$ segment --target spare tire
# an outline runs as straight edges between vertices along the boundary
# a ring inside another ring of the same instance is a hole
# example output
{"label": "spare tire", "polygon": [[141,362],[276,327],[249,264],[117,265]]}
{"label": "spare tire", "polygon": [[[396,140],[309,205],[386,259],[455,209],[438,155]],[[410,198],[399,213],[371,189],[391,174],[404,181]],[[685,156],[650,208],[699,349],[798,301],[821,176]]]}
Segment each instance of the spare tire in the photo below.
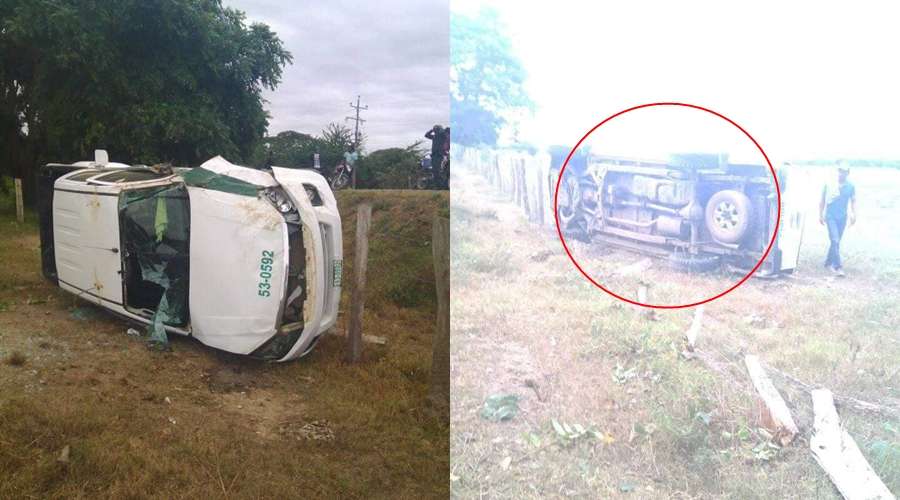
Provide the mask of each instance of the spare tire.
{"label": "spare tire", "polygon": [[750,200],[744,193],[733,190],[723,190],[716,193],[709,199],[705,211],[705,219],[706,227],[716,241],[730,244],[739,243],[746,235],[750,227],[752,216],[752,208]]}
{"label": "spare tire", "polygon": [[706,254],[694,255],[676,252],[669,254],[669,264],[671,268],[677,271],[685,272],[698,273],[711,271],[716,269],[721,265],[721,260],[719,256]]}

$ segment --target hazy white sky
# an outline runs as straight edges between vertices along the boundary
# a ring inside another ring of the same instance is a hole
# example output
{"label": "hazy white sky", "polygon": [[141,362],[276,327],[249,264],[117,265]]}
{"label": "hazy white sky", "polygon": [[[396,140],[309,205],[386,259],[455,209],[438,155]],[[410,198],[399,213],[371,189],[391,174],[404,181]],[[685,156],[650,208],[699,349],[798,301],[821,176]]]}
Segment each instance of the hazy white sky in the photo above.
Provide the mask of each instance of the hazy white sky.
{"label": "hazy white sky", "polygon": [[317,135],[331,122],[354,125],[344,119],[355,112],[349,105],[359,93],[368,110],[362,112],[368,151],[391,147],[405,147],[417,140],[425,140],[423,134],[435,124],[449,122],[448,70],[449,62],[449,16],[447,0],[381,0],[377,2],[362,2],[351,0],[313,0],[302,2],[286,2],[282,0],[224,0],[225,5],[245,12],[249,21],[267,23],[293,55],[293,64],[285,67],[282,81],[275,91],[263,91],[271,117],[268,132],[272,136],[287,129]]}
{"label": "hazy white sky", "polygon": [[[506,24],[513,46],[530,76],[526,88],[539,107],[532,121],[521,128],[521,138],[539,144],[573,144],[589,129],[609,115],[637,104],[660,101],[683,101],[713,109],[736,121],[758,140],[774,163],[791,159],[837,156],[900,158],[900,74],[898,63],[900,5],[895,2],[848,3],[755,1],[751,2],[540,2],[451,0],[451,11],[474,14],[482,4],[495,7]],[[660,127],[688,134],[691,130],[666,123]],[[647,136],[635,140],[648,144]]]}

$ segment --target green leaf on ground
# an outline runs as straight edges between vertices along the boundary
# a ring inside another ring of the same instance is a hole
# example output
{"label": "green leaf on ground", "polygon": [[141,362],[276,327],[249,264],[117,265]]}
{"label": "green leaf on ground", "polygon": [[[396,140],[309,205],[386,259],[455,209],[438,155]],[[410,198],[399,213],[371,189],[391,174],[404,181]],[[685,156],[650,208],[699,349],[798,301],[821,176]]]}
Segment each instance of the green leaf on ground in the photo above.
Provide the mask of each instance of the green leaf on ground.
{"label": "green leaf on ground", "polygon": [[497,422],[513,418],[519,411],[518,404],[519,396],[514,394],[497,394],[488,397],[485,401],[480,414],[484,418],[491,421]]}

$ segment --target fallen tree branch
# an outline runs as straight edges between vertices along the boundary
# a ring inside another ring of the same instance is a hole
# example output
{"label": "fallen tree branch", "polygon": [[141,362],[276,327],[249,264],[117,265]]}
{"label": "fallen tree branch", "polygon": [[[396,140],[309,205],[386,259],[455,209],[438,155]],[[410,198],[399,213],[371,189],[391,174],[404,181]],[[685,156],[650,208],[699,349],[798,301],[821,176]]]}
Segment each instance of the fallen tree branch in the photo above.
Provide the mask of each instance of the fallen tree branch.
{"label": "fallen tree branch", "polygon": [[839,417],[835,408],[832,393],[826,389],[817,389],[812,391],[813,408],[815,417],[813,435],[810,441],[810,448],[815,459],[828,475],[843,497],[849,500],[891,499],[895,498],[872,469],[850,435],[841,427]]}
{"label": "fallen tree branch", "polygon": [[688,345],[688,351],[694,351],[696,339],[700,331],[701,325],[703,318],[705,306],[702,304],[695,309],[694,316],[690,327],[686,334]]}
{"label": "fallen tree branch", "polygon": [[[842,405],[851,407],[858,410],[874,413],[891,418],[896,418],[900,419],[900,409],[890,406],[860,400],[849,396],[833,395],[833,399]],[[782,377],[787,381],[801,388],[806,392],[811,393],[816,390],[814,386],[803,381],[789,374],[768,365],[764,365],[766,369],[776,373]]]}
{"label": "fallen tree branch", "polygon": [[763,426],[768,428],[775,432],[776,437],[783,447],[792,441],[799,431],[786,404],[780,394],[763,369],[756,355],[747,355],[744,360],[748,373],[761,401],[760,415]]}

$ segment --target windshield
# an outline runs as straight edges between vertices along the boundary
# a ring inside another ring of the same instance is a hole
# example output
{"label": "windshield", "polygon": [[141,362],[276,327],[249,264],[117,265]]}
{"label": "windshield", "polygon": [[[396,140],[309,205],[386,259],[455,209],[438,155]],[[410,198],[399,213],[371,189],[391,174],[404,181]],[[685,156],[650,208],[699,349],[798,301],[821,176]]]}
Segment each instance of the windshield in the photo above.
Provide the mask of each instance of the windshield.
{"label": "windshield", "polygon": [[189,204],[186,187],[182,184],[124,191],[120,196],[119,209],[123,255],[125,306],[143,315],[173,326],[184,326],[188,320],[188,280],[190,220]]}

